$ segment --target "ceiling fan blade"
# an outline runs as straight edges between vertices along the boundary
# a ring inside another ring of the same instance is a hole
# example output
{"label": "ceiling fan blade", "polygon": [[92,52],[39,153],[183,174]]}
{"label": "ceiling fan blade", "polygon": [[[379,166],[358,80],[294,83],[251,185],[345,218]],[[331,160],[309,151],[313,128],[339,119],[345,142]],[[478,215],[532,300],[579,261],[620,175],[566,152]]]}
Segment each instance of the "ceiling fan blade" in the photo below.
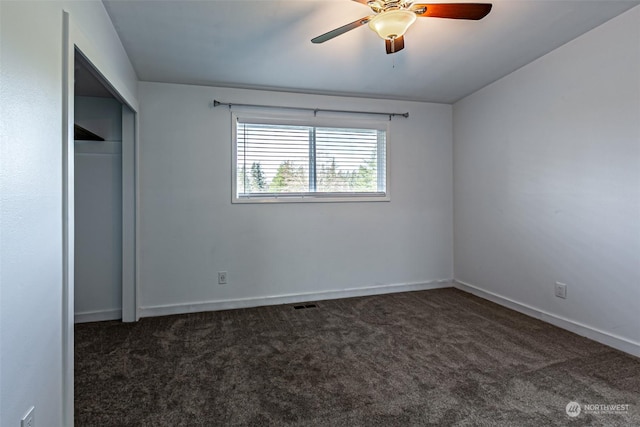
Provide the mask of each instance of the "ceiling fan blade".
{"label": "ceiling fan blade", "polygon": [[424,17],[475,20],[479,20],[485,17],[491,10],[493,4],[481,3],[444,3],[440,4],[413,4],[410,9],[415,12],[419,16]]}
{"label": "ceiling fan blade", "polygon": [[404,38],[405,37],[401,36],[393,39],[387,39],[385,40],[386,50],[387,54],[390,54],[395,53],[403,49],[404,49]]}
{"label": "ceiling fan blade", "polygon": [[322,43],[356,28],[357,28],[369,22],[373,15],[359,19],[353,22],[340,27],[321,35],[316,37],[311,40],[314,43]]}

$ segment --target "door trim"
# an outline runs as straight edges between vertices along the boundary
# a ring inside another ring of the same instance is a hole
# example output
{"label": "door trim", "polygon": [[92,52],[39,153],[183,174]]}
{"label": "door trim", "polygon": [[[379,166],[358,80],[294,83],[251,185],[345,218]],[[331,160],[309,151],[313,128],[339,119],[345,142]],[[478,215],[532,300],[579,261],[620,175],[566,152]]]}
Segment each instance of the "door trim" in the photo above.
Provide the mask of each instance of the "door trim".
{"label": "door trim", "polygon": [[[76,50],[89,62],[115,96],[123,105],[123,120],[126,112],[126,122],[127,136],[123,125],[123,141],[127,140],[127,158],[123,152],[123,166],[127,166],[126,178],[131,185],[127,190],[127,208],[125,212],[123,198],[123,215],[127,214],[127,248],[123,238],[123,256],[127,253],[127,279],[123,278],[123,321],[135,321],[139,319],[138,298],[139,220],[137,207],[139,199],[138,154],[138,101],[117,76],[101,53],[74,24],[68,11],[62,10],[62,35],[63,39],[62,54],[62,231],[62,283],[62,377],[63,425],[72,426],[74,422],[74,174],[74,74],[75,56]],[[123,169],[123,186],[126,173]]]}

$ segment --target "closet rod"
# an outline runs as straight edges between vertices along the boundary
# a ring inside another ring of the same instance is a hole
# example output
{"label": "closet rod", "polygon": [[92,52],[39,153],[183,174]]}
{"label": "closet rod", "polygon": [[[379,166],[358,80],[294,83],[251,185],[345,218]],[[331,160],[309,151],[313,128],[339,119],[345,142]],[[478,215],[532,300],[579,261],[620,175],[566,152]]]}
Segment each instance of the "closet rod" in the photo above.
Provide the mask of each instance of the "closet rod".
{"label": "closet rod", "polygon": [[319,112],[344,113],[378,115],[388,116],[390,121],[394,117],[401,117],[408,118],[410,113],[395,113],[375,112],[365,111],[343,110],[327,109],[315,108],[293,107],[274,106],[266,105],[249,104],[231,103],[227,103],[214,100],[213,103],[213,107],[222,106],[227,106],[230,108],[234,106],[244,107],[267,108],[304,111],[314,111],[314,116]]}

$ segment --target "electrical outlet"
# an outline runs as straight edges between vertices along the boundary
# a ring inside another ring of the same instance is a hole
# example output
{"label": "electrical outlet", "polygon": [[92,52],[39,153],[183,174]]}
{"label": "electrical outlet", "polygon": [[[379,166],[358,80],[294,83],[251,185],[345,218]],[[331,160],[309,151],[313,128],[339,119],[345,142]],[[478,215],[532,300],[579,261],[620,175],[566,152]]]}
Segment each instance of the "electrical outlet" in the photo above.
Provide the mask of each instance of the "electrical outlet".
{"label": "electrical outlet", "polygon": [[225,271],[222,271],[218,272],[218,284],[227,284],[227,272]]}
{"label": "electrical outlet", "polygon": [[567,297],[567,285],[563,283],[557,282],[555,284],[555,296],[559,298],[566,299]]}
{"label": "electrical outlet", "polygon": [[20,427],[35,427],[35,420],[34,416],[35,408],[33,405],[28,411],[22,418]]}

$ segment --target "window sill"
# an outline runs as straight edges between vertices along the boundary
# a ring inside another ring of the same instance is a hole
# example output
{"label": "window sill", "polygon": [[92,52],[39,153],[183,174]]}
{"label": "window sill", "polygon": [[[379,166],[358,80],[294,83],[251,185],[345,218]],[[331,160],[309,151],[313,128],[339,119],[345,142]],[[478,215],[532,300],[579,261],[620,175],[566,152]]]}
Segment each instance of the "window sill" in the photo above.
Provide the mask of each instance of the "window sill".
{"label": "window sill", "polygon": [[232,204],[251,204],[274,203],[334,203],[357,202],[390,202],[390,195],[382,193],[378,194],[374,193],[372,194],[364,194],[360,195],[352,194],[327,194],[323,195],[315,194],[303,194],[271,195],[259,196],[261,195],[250,196],[232,197]]}

